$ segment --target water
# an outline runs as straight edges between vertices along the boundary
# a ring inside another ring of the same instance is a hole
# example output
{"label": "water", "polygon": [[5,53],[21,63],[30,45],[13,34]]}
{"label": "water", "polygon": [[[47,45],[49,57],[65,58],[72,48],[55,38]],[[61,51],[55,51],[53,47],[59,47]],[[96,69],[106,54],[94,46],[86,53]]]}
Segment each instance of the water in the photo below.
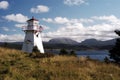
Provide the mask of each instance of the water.
{"label": "water", "polygon": [[[75,52],[79,58],[81,56],[87,57],[88,55],[91,59],[95,59],[98,60],[103,61],[105,57],[109,57],[109,53],[108,50],[89,50],[85,51],[75,51]],[[54,49],[52,50],[45,50],[48,52],[52,53],[59,54],[60,50],[61,49]],[[69,50],[68,49],[68,51],[69,51]]]}
{"label": "water", "polygon": [[98,60],[103,61],[105,57],[109,57],[109,53],[108,50],[93,50],[91,51],[76,51],[76,53],[78,56],[82,56],[87,57],[88,55],[91,59],[95,59]]}

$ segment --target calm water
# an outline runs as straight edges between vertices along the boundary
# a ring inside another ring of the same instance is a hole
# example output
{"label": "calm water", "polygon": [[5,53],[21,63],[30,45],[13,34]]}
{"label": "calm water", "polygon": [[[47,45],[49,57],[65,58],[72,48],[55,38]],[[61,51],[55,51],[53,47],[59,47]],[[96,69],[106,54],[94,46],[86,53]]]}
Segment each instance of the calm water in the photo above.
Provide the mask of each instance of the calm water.
{"label": "calm water", "polygon": [[98,51],[94,50],[95,51],[76,51],[76,54],[79,56],[83,56],[87,57],[88,56],[93,59],[97,59],[98,60],[103,61],[105,57],[109,57],[108,54],[109,56],[109,52],[106,50],[102,50]]}
{"label": "calm water", "polygon": [[[103,61],[105,57],[110,57],[108,56],[109,52],[106,50],[89,50],[87,51],[75,51],[75,53],[76,53],[78,57],[83,56],[87,57],[88,56],[93,59],[97,59],[98,60]],[[55,54],[59,54],[60,50],[59,49],[56,49],[52,50],[46,50],[46,52],[55,53]]]}

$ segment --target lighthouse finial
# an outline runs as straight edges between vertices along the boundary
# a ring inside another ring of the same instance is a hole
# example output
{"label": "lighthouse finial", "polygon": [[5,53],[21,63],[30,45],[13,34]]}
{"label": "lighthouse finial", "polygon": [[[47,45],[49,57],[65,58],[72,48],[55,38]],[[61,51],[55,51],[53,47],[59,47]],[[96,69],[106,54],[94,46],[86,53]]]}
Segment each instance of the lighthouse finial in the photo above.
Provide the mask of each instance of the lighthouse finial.
{"label": "lighthouse finial", "polygon": [[32,19],[34,19],[34,16],[32,16]]}

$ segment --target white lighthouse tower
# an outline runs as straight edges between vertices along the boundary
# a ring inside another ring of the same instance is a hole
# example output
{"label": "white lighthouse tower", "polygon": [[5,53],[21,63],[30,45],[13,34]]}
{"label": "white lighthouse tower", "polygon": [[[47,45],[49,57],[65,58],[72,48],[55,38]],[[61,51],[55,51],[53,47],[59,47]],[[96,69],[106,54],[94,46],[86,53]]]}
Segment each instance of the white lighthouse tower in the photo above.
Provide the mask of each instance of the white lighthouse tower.
{"label": "white lighthouse tower", "polygon": [[33,17],[32,18],[32,19],[27,20],[28,25],[24,27],[23,26],[23,30],[25,33],[25,37],[22,48],[22,51],[30,53],[32,53],[34,46],[36,46],[40,52],[40,53],[44,53],[43,45],[41,37],[42,28],[43,27],[39,26],[39,21]]}

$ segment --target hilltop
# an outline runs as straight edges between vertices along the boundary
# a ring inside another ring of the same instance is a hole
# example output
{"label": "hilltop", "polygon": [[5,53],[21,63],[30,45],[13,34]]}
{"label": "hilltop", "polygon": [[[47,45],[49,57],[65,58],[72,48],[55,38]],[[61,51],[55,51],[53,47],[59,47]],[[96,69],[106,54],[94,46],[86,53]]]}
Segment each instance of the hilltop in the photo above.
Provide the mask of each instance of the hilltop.
{"label": "hilltop", "polygon": [[80,44],[78,42],[69,38],[54,38],[50,40],[49,39],[49,43],[54,44],[68,44],[75,45]]}
{"label": "hilltop", "polygon": [[30,55],[22,52],[18,50],[5,48],[0,47],[0,80],[119,80],[120,78],[120,67],[117,65],[113,63],[107,63],[94,60],[92,60],[88,58],[82,57],[64,56],[54,56],[50,57],[38,58],[30,57]]}

